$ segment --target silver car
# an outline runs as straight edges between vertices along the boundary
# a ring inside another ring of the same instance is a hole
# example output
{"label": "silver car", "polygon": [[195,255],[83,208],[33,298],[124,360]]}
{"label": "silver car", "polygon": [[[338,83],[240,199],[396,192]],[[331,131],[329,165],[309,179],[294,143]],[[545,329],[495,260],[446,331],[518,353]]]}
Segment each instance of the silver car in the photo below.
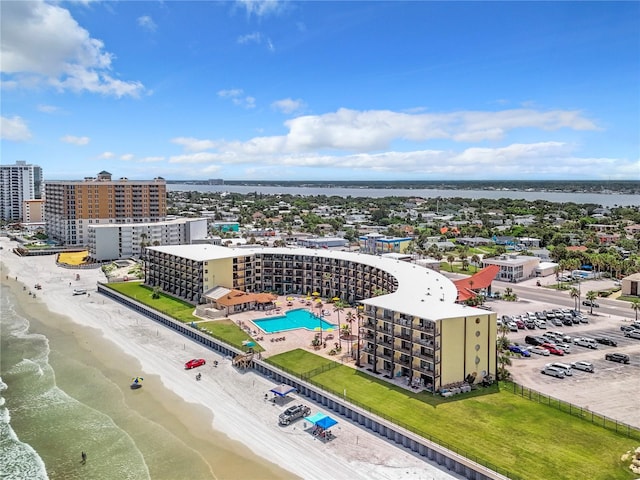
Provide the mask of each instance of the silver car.
{"label": "silver car", "polygon": [[549,375],[558,378],[563,378],[565,377],[565,373],[562,369],[551,366],[545,366],[541,372],[543,374]]}
{"label": "silver car", "polygon": [[592,373],[594,372],[594,367],[592,363],[584,361],[578,361],[570,363],[573,369],[580,370]]}

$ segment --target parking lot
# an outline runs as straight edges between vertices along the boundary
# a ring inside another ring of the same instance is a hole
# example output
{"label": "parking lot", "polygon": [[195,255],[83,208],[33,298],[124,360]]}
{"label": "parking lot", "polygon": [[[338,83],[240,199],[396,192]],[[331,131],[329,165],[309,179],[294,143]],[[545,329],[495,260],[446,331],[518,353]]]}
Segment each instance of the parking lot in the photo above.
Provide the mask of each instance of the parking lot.
{"label": "parking lot", "polygon": [[[525,345],[525,335],[540,335],[546,331],[559,331],[572,337],[570,353],[560,356],[554,355],[544,356],[533,354],[528,358],[512,356],[512,366],[508,368],[516,382],[529,388],[631,425],[640,428],[640,340],[625,337],[620,327],[631,323],[632,317],[599,314],[594,308],[594,314],[589,314],[589,309],[583,310],[588,322],[569,326],[557,326],[549,324],[546,329],[521,329],[507,334],[510,342]],[[490,305],[500,318],[504,315],[511,316],[559,308],[555,305],[544,304],[528,300],[524,296],[518,302],[494,301]],[[592,363],[595,369],[594,373],[573,369],[573,375],[561,378],[540,374],[545,364],[554,362],[571,363],[579,360]],[[596,350],[573,344],[573,338],[578,337],[598,338],[607,336],[617,342],[617,347],[599,344]],[[630,356],[630,364],[623,364],[605,360],[606,352],[619,352]]]}

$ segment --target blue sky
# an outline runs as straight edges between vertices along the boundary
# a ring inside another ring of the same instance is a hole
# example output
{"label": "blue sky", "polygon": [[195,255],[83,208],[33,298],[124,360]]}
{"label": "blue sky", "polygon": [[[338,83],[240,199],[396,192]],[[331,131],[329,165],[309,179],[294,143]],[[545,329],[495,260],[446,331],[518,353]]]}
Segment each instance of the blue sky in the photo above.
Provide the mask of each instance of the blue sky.
{"label": "blue sky", "polygon": [[221,178],[232,180],[420,180],[563,179],[591,180],[640,179],[640,2],[287,2],[248,1],[78,2],[1,1],[2,164],[13,164],[17,159],[43,166],[45,179],[78,179],[107,169],[117,178],[148,179],[159,175],[171,180]]}

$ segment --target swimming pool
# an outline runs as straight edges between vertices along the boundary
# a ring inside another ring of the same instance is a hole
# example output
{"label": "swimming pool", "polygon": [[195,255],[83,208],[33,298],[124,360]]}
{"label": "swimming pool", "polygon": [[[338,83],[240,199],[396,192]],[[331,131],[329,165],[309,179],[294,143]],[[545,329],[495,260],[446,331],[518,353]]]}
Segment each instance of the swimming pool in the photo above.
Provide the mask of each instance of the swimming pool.
{"label": "swimming pool", "polygon": [[335,330],[336,326],[327,322],[305,309],[294,309],[288,311],[283,315],[270,318],[265,318],[254,320],[253,323],[266,333],[273,333],[303,328],[311,331],[322,328],[322,331],[328,331]]}

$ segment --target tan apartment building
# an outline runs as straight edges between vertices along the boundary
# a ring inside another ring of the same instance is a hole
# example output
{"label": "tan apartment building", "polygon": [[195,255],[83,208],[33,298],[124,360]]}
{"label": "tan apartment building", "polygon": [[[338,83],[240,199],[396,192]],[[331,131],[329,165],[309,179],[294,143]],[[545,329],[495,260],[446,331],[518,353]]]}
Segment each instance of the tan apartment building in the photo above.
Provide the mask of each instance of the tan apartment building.
{"label": "tan apartment building", "polygon": [[45,199],[31,199],[23,201],[23,223],[40,223],[44,221],[44,207]]}
{"label": "tan apartment building", "polygon": [[45,186],[45,220],[49,237],[65,245],[87,246],[89,239],[88,226],[99,225],[158,222],[166,219],[166,181],[159,177],[152,180],[130,180],[124,177],[113,181],[110,172],[102,171],[95,177],[90,177],[77,181],[46,181]]}
{"label": "tan apartment building", "polygon": [[352,305],[362,304],[362,319],[352,330],[359,337],[354,354],[358,365],[374,373],[395,379],[400,377],[416,388],[424,387],[436,391],[450,384],[463,381],[470,376],[480,381],[486,375],[496,375],[496,313],[455,303],[458,293],[456,286],[442,274],[415,264],[390,258],[351,252],[297,248],[271,248],[237,249],[207,245],[154,246],[147,249],[146,283],[196,304],[208,303],[207,295],[220,287],[247,292],[271,292],[309,295],[316,291],[323,298],[338,298]]}

